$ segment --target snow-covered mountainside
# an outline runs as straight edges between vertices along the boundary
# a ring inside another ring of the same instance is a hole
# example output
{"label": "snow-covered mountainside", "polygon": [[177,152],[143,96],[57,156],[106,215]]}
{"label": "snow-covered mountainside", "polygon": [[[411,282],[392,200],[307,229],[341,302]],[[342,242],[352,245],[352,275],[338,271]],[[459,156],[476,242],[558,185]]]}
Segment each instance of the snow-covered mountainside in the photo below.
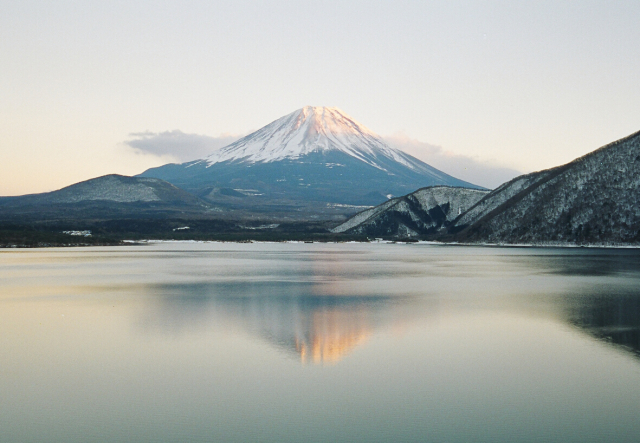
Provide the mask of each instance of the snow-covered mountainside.
{"label": "snow-covered mountainside", "polygon": [[261,200],[296,201],[358,205],[375,205],[383,202],[391,196],[403,195],[425,186],[444,185],[483,189],[477,186],[452,177],[403,152],[388,145],[377,135],[338,109],[307,106],[283,117],[201,160],[180,164],[172,164],[147,170],[140,176],[161,178],[210,201],[217,203],[215,189],[228,189],[253,196],[260,196]]}
{"label": "snow-covered mountainside", "polygon": [[519,193],[548,176],[551,170],[545,170],[520,176],[515,178],[508,182],[501,185],[463,214],[456,222],[458,226],[469,225],[488,214]]}
{"label": "snow-covered mountainside", "polygon": [[195,162],[208,165],[229,161],[250,163],[263,162],[272,162],[287,159],[297,159],[314,152],[334,150],[342,152],[382,170],[385,165],[381,158],[385,158],[399,163],[415,171],[422,171],[425,165],[403,152],[388,145],[381,138],[337,108],[306,106],[271,123],[257,131],[212,154],[205,159]]}
{"label": "snow-covered mountainside", "polygon": [[21,200],[26,202],[30,201],[52,203],[75,203],[85,201],[108,201],[121,203],[167,201],[184,201],[195,202],[195,198],[184,191],[160,179],[131,177],[114,174],[110,174],[74,184],[53,192],[23,196]]}
{"label": "snow-covered mountainside", "polygon": [[102,215],[115,212],[121,215],[127,212],[137,213],[143,210],[147,212],[157,210],[165,211],[172,210],[181,211],[185,210],[201,212],[211,205],[195,196],[163,180],[152,178],[131,177],[112,174],[74,184],[56,191],[46,193],[0,198],[0,208],[5,218],[14,218],[19,215],[58,214],[64,217],[89,217],[96,211]]}
{"label": "snow-covered mountainside", "polygon": [[640,131],[562,166],[547,170],[518,177],[494,190],[458,219],[455,229],[459,231],[458,239],[463,240],[514,243],[565,243],[574,242],[597,243],[640,243]]}
{"label": "snow-covered mountainside", "polygon": [[393,237],[414,237],[419,235],[434,234],[451,225],[452,221],[471,207],[486,195],[488,191],[465,188],[442,186],[424,188],[402,197],[396,198],[370,209],[360,212],[342,224],[332,229],[334,233],[366,234],[370,236]]}
{"label": "snow-covered mountainside", "polygon": [[417,237],[466,242],[482,242],[516,244],[640,244],[640,131],[562,166],[517,177],[490,192],[468,189],[441,187],[426,188],[361,212],[337,227],[332,231],[383,237]]}
{"label": "snow-covered mountainside", "polygon": [[110,175],[102,177],[93,179],[70,186],[54,192],[48,195],[48,200],[52,203],[72,203],[91,200],[103,200],[123,203],[141,201],[148,202],[161,200],[153,186],[161,181],[143,181],[143,179],[134,180],[131,178],[113,175]]}

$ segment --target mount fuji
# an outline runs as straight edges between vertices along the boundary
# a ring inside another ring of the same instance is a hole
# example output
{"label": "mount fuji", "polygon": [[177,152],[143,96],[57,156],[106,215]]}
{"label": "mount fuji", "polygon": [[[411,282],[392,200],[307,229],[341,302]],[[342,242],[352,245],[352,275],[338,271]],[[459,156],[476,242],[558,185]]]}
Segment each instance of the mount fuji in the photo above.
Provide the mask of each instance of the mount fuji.
{"label": "mount fuji", "polygon": [[139,176],[160,178],[218,205],[257,207],[262,203],[272,206],[279,205],[282,209],[297,202],[316,205],[376,205],[394,196],[403,195],[425,186],[442,185],[479,189],[484,188],[455,178],[385,143],[383,139],[337,108],[307,106],[278,119],[258,130],[202,159],[180,164],[170,164],[147,170]]}

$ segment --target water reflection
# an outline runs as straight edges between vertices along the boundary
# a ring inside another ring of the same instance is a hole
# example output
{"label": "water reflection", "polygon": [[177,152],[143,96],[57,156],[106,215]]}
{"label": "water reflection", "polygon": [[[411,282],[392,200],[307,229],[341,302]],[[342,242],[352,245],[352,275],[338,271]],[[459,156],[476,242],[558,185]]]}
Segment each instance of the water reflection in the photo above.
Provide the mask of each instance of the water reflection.
{"label": "water reflection", "polygon": [[556,292],[541,293],[507,294],[487,299],[473,293],[452,299],[449,293],[434,297],[371,295],[319,295],[319,285],[310,283],[270,282],[254,283],[237,282],[233,283],[206,283],[152,286],[146,289],[154,294],[153,302],[146,305],[140,325],[146,330],[174,333],[203,325],[214,323],[232,329],[245,331],[288,353],[297,355],[303,363],[336,363],[368,340],[377,331],[403,328],[409,323],[437,321],[440,316],[452,312],[485,310],[504,311],[512,315],[549,318],[569,325],[597,339],[640,357],[640,293],[633,287],[602,285],[593,285],[589,288],[580,285]]}
{"label": "water reflection", "polygon": [[640,256],[636,250],[594,250],[586,253],[582,251],[567,253],[545,254],[531,259],[529,265],[545,274],[580,278],[579,284],[557,297],[554,303],[561,307],[563,321],[596,338],[640,357]]}
{"label": "water reflection", "polygon": [[43,300],[56,296],[87,300],[112,294],[125,300],[145,300],[134,321],[141,330],[175,334],[211,325],[248,333],[305,362],[339,362],[379,332],[402,329],[411,324],[430,324],[452,313],[490,311],[520,316],[544,318],[570,325],[602,341],[622,348],[638,356],[640,352],[640,254],[637,250],[524,249],[396,247],[390,245],[314,245],[308,246],[278,245],[223,245],[213,244],[140,249],[66,250],[0,255],[5,293],[28,293]]}
{"label": "water reflection", "polygon": [[580,298],[572,297],[571,303],[567,303],[566,310],[566,321],[600,340],[622,348],[640,358],[640,294],[591,294]]}
{"label": "water reflection", "polygon": [[449,441],[453,442],[574,441],[636,442],[640,431],[636,413],[640,390],[640,253],[632,251],[599,251],[484,248],[447,248],[395,245],[255,245],[215,244],[21,252],[17,254],[0,252],[0,414],[1,442],[43,441],[60,442],[115,441]]}
{"label": "water reflection", "polygon": [[564,276],[586,276],[590,277],[601,276],[612,276],[630,274],[637,274],[640,269],[640,257],[635,250],[594,250],[586,251],[580,249],[567,252],[559,252],[525,256],[519,258],[526,265],[545,273]]}
{"label": "water reflection", "polygon": [[303,363],[335,363],[342,359],[371,336],[373,332],[394,320],[398,320],[400,308],[412,301],[404,297],[332,295],[315,294],[318,285],[292,282],[269,282],[255,283],[237,282],[222,284],[218,283],[169,285],[154,286],[148,290],[155,295],[153,303],[148,306],[140,325],[147,329],[175,332],[201,324],[214,322],[245,330],[265,340],[288,353],[297,354]]}

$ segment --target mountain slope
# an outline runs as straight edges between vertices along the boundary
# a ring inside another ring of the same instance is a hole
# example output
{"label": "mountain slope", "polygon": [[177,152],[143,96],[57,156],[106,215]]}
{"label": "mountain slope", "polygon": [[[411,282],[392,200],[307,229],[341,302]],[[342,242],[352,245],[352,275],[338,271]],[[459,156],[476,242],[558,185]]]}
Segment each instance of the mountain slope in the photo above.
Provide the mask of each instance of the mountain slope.
{"label": "mountain slope", "polygon": [[479,187],[450,176],[387,144],[378,136],[336,108],[305,107],[275,121],[204,159],[182,164],[172,164],[147,170],[139,176],[161,178],[211,201],[219,201],[215,189],[231,189],[264,200],[297,201],[359,205],[373,205],[386,201],[388,195],[402,195],[424,186],[445,185],[475,188]]}
{"label": "mountain slope", "polygon": [[459,240],[518,243],[553,242],[597,242],[636,243],[640,241],[640,131],[562,166],[518,177],[494,190],[463,215],[455,222]]}
{"label": "mountain slope", "polygon": [[131,177],[113,174],[81,182],[52,192],[14,197],[0,197],[0,208],[2,212],[2,219],[13,219],[19,216],[33,216],[38,217],[59,216],[84,218],[116,213],[120,215],[146,213],[160,211],[189,211],[202,212],[211,206],[197,197],[163,180],[152,178]]}
{"label": "mountain slope", "polygon": [[315,152],[339,151],[381,170],[385,170],[390,160],[399,163],[412,170],[433,173],[444,179],[444,175],[437,174],[436,170],[397,149],[390,147],[378,136],[337,108],[315,107],[307,106],[281,118],[201,160],[194,164],[204,163],[208,166],[228,161],[249,163],[272,162],[287,159],[297,159]]}
{"label": "mountain slope", "polygon": [[392,199],[376,207],[360,212],[345,222],[330,231],[337,233],[363,234],[371,236],[390,237],[414,237],[420,235],[434,234],[449,226],[457,216],[467,210],[489,192],[482,190],[441,186],[423,188],[402,197]]}

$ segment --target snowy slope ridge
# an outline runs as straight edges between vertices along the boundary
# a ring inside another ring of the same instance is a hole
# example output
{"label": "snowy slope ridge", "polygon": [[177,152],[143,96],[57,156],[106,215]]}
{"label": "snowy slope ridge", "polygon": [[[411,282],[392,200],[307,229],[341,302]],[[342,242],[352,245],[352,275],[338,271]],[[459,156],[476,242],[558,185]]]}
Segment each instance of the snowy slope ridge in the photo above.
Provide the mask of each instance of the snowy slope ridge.
{"label": "snowy slope ridge", "polygon": [[191,204],[205,203],[192,195],[163,180],[152,178],[132,177],[115,174],[110,174],[77,183],[52,192],[14,197],[3,199],[13,205],[44,204],[70,204],[89,201],[107,201],[117,203],[150,202],[174,202],[178,201]]}
{"label": "snowy slope ridge", "polygon": [[152,216],[156,217],[160,214],[179,214],[182,218],[187,214],[202,214],[209,210],[210,206],[207,202],[161,179],[123,176],[115,173],[77,183],[55,191],[44,193],[10,197],[0,197],[0,220],[53,219],[74,219],[81,220],[88,219],[132,218]]}
{"label": "snowy slope ridge", "polygon": [[[145,171],[139,176],[163,179],[212,203],[252,211],[260,206],[262,212],[278,207],[280,211],[292,213],[300,206],[315,206],[319,215],[325,211],[320,208],[335,204],[362,206],[373,206],[388,200],[388,196],[404,195],[422,187],[442,185],[484,189],[478,186],[453,177],[385,143],[381,138],[337,108],[307,106],[278,119],[249,135],[213,153],[206,158],[186,163],[165,165]],[[237,196],[248,192],[252,198],[229,200],[228,195],[233,192]],[[227,189],[222,197],[218,189]]]}
{"label": "snowy slope ridge", "polygon": [[532,243],[545,242],[568,243],[640,243],[640,131],[629,136],[605,146],[562,166],[518,177],[504,184],[486,196],[456,221],[456,229],[462,229],[457,238],[464,241],[485,241],[503,243]]}
{"label": "snowy slope ridge", "polygon": [[640,132],[636,132],[562,166],[519,176],[490,192],[480,190],[441,186],[428,187],[361,212],[334,228],[332,232],[396,238],[428,236],[449,241],[502,243],[509,244],[594,244],[599,245],[640,244]]}
{"label": "snowy slope ridge", "polygon": [[216,163],[231,161],[252,163],[261,162],[271,162],[287,159],[295,159],[314,152],[336,150],[345,153],[381,170],[385,170],[384,165],[378,160],[382,157],[393,160],[416,171],[422,171],[421,165],[401,151],[386,144],[380,137],[337,108],[307,106],[278,119],[255,132],[195,163],[205,163],[210,166]]}
{"label": "snowy slope ridge", "polygon": [[457,217],[473,206],[489,192],[483,190],[444,186],[435,186],[420,189],[410,194],[390,200],[378,206],[362,211],[340,225],[332,229],[331,232],[338,233],[364,234],[372,236],[413,237],[426,234],[434,234],[450,226]]}

